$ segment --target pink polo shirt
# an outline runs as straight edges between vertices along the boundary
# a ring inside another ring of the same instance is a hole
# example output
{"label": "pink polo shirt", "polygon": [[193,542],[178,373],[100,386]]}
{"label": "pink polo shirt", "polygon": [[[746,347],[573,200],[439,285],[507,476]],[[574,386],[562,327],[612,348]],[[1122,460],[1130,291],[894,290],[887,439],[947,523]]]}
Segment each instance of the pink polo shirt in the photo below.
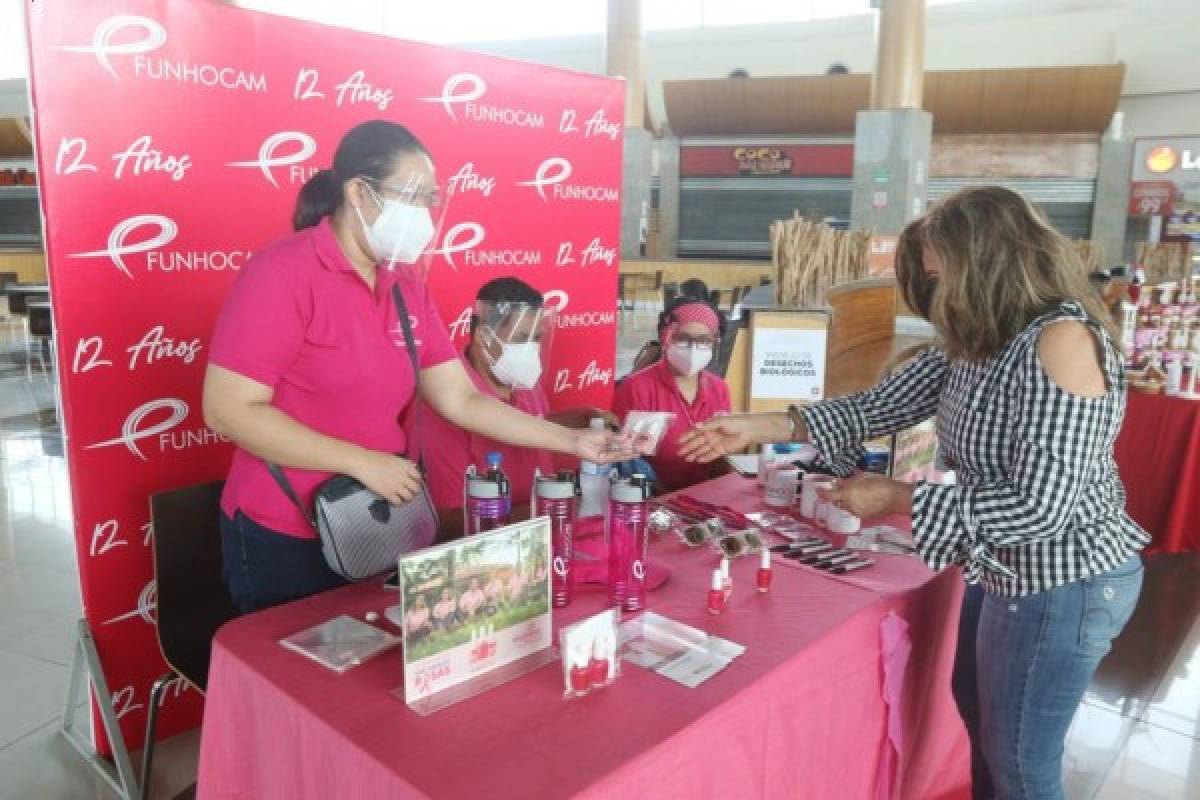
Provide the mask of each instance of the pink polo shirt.
{"label": "pink polo shirt", "polygon": [[[380,268],[373,293],[342,252],[327,218],[320,224],[287,237],[260,251],[246,264],[225,301],[211,340],[210,362],[274,389],[272,405],[318,432],[377,451],[401,453],[406,451],[406,435],[397,418],[413,399],[415,383],[410,360],[391,295],[391,286],[398,282],[409,312],[422,370],[456,357],[447,332],[426,287],[412,276]],[[222,510],[231,517],[239,510],[264,527],[301,538],[315,538],[316,533],[273,480],[261,459],[239,448],[235,452],[222,499]],[[285,472],[303,502],[310,508],[314,490],[330,473],[286,468]]]}
{"label": "pink polo shirt", "polygon": [[[486,469],[486,455],[490,452],[502,453],[502,468],[510,481],[514,502],[518,504],[529,501],[534,470],[540,468],[544,474],[555,470],[553,454],[545,451],[508,445],[457,427],[426,406],[422,406],[419,415],[409,414],[410,430],[425,463],[427,484],[435,507],[439,509],[457,509],[463,506],[464,474],[468,465],[474,464],[480,470]],[[547,397],[539,385],[531,391],[514,390],[507,404],[531,416],[545,417],[549,409]],[[477,372],[464,354],[461,361],[480,393],[501,399],[485,377]],[[417,430],[411,430],[414,418]]]}
{"label": "pink polo shirt", "polygon": [[679,455],[679,439],[690,428],[720,413],[732,410],[727,383],[718,376],[706,371],[699,373],[699,386],[694,403],[689,404],[680,391],[666,359],[661,360],[627,376],[616,389],[612,408],[617,417],[623,420],[629,411],[654,411],[675,413],[675,417],[659,445],[657,455],[645,457],[655,471],[659,483],[667,490],[677,490],[707,480],[712,474],[711,465],[685,462]]}

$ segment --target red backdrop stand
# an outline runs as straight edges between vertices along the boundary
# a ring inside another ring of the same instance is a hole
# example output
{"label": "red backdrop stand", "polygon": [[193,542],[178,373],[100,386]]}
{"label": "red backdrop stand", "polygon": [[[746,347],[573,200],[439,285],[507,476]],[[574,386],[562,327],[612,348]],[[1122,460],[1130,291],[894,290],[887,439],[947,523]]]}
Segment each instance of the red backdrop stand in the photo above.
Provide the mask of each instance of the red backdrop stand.
{"label": "red backdrop stand", "polygon": [[[450,205],[430,279],[447,324],[460,340],[466,335],[466,311],[481,283],[504,274],[518,275],[545,293],[560,311],[555,361],[547,371],[555,407],[584,402],[607,406],[612,388],[623,119],[622,82],[241,10],[204,0],[98,0],[86,3],[27,2],[37,150],[84,614],[93,634],[124,740],[130,748],[140,747],[150,684],[166,671],[156,644],[148,495],[224,476],[231,447],[203,424],[200,395],[212,322],[238,270],[256,249],[288,233],[296,192],[313,171],[328,166],[341,135],[360,121],[381,117],[407,125],[431,150]],[[164,697],[158,730],[164,738],[198,723],[202,698],[180,685]],[[97,750],[111,752],[102,730],[95,724]]]}

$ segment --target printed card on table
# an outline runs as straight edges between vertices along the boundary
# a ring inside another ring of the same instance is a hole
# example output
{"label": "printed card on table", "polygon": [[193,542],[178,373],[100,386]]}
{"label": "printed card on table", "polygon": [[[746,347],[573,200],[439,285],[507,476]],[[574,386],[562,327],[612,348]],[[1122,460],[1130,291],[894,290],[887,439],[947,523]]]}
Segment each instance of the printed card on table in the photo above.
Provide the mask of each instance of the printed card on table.
{"label": "printed card on table", "polygon": [[399,565],[403,613],[405,700],[409,705],[551,647],[550,578],[551,531],[548,519],[543,517],[415,553],[400,560]]}

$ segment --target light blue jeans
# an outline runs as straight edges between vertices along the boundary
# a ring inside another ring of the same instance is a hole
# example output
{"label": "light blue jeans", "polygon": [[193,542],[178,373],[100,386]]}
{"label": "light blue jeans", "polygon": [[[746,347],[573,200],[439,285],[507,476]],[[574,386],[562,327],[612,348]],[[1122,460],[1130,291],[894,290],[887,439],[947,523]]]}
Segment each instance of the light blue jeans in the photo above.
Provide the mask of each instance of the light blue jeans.
{"label": "light blue jeans", "polygon": [[978,586],[968,586],[964,596],[953,682],[954,696],[970,737],[972,761],[972,794],[975,800],[1061,800],[1064,738],[1097,666],[1132,615],[1141,589],[1144,568],[1136,555],[1111,572],[1021,598],[991,596]]}

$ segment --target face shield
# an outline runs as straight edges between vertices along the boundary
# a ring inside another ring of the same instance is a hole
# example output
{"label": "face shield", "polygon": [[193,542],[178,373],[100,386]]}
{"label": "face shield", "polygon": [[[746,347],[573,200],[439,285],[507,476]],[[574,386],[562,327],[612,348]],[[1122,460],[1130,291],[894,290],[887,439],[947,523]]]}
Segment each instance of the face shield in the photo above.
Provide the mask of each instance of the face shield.
{"label": "face shield", "polygon": [[516,390],[528,390],[537,386],[549,357],[555,323],[554,310],[523,303],[492,303],[480,301],[476,303],[477,333],[474,343],[496,379],[502,384]]}
{"label": "face shield", "polygon": [[385,182],[363,177],[366,195],[379,213],[371,223],[362,212],[358,211],[368,245],[380,265],[390,270],[403,270],[424,281],[428,273],[433,251],[440,238],[446,216],[447,204],[439,188],[427,174],[415,170],[403,176],[392,175]]}

